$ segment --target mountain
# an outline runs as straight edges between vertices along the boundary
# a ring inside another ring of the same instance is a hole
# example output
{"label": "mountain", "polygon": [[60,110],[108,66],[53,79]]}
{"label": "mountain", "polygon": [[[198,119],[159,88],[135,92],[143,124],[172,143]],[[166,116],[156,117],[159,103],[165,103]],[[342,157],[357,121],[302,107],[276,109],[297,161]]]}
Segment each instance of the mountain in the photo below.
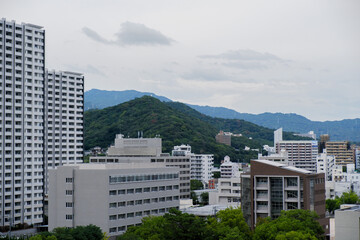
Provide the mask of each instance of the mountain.
{"label": "mountain", "polygon": [[117,91],[109,91],[94,89],[85,92],[84,96],[85,100],[84,105],[85,110],[96,109],[101,109],[112,106],[138,98],[144,96],[151,96],[160,100],[166,102],[171,100],[165,97],[159,96],[155,94],[147,92],[141,92],[133,90]]}
{"label": "mountain", "polygon": [[360,118],[352,119],[347,119],[339,121],[312,121],[300,115],[292,113],[288,114],[280,113],[267,113],[257,114],[239,113],[234,110],[221,107],[200,106],[194,105],[188,105],[201,113],[214,117],[220,117],[228,119],[243,119],[261,126],[274,129],[282,127],[284,131],[289,131],[294,132],[305,133],[310,131],[314,131],[318,137],[322,134],[329,134],[332,141],[333,140],[347,140],[356,142],[360,142]]}
{"label": "mountain", "polygon": [[[242,119],[267,128],[275,129],[283,127],[284,131],[303,133],[314,131],[318,137],[322,134],[330,134],[331,140],[347,140],[355,142],[360,142],[360,118],[337,121],[327,121],[323,122],[317,121],[312,121],[300,115],[295,114],[273,113],[252,114],[244,113],[240,113],[234,110],[222,107],[216,107],[192,105],[187,105],[203,114],[216,118],[233,119]],[[155,94],[146,92],[139,92],[134,90],[120,91],[108,91],[93,89],[92,90],[85,92],[85,110],[94,109],[101,109],[109,106],[113,106],[122,103],[144,96],[152,96],[164,102],[171,102],[171,100],[165,97],[159,96]]]}
{"label": "mountain", "polygon": [[[126,136],[133,137],[137,137],[137,131],[143,131],[144,137],[154,137],[160,134],[163,144],[163,152],[171,152],[173,146],[183,144],[191,144],[193,152],[200,153],[213,153],[216,161],[219,162],[225,155],[229,155],[233,160],[248,161],[252,158],[257,157],[257,152],[243,150],[245,146],[255,149],[256,148],[261,150],[263,144],[271,144],[273,136],[272,130],[241,120],[232,120],[228,119],[212,118],[196,111],[182,103],[164,102],[149,96],[145,96],[118,105],[99,110],[90,110],[85,112],[84,119],[85,150],[95,146],[107,147],[113,143],[116,134],[122,133]],[[217,143],[216,144],[215,137],[220,128],[226,130],[231,130],[235,133],[242,133],[244,137],[233,138],[234,142],[232,147]],[[292,134],[285,133],[289,136],[292,137]],[[250,135],[253,139],[249,139]]]}

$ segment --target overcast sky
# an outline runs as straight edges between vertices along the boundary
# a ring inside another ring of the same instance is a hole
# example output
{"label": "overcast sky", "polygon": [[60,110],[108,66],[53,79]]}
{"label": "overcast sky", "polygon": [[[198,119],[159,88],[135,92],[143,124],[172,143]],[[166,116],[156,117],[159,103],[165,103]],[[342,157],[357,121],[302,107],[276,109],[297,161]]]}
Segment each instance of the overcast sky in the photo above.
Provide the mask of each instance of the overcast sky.
{"label": "overcast sky", "polygon": [[192,104],[228,107],[240,112],[253,113],[272,112],[295,113],[300,114],[312,120],[337,120],[360,117],[360,0],[263,0],[232,1],[190,0],[131,0],[126,1],[112,0],[83,1],[69,0],[54,1],[50,0],[0,0],[0,16],[19,23],[26,22],[44,26],[46,31],[46,67],[50,69],[75,71],[85,73],[85,89],[122,90],[132,89],[151,92],[179,101]]}

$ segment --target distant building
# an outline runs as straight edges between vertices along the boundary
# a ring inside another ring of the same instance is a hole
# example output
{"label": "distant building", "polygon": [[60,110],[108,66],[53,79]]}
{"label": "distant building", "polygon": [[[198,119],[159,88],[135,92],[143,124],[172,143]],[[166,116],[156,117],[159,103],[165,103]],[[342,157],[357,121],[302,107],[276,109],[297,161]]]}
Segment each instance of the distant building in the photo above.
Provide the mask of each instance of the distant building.
{"label": "distant building", "polygon": [[216,142],[221,143],[226,145],[231,146],[231,134],[227,134],[222,131],[221,131],[216,135],[215,139],[216,137]]}
{"label": "distant building", "polygon": [[355,168],[359,170],[360,170],[360,147],[357,147],[355,150]]}
{"label": "distant building", "polygon": [[333,141],[331,142],[329,141],[325,143],[325,147],[328,155],[332,155],[335,156],[335,163],[338,165],[345,166],[348,164],[352,164],[356,162],[354,161],[355,155],[355,150],[350,148],[350,145],[348,141]]}
{"label": "distant building", "polygon": [[316,140],[316,133],[315,135],[314,131],[310,131],[307,133],[294,134],[294,135],[304,137],[313,138],[311,139]]}
{"label": "distant building", "polygon": [[325,150],[325,146],[326,142],[330,141],[330,135],[328,134],[322,134],[324,135],[320,135],[319,148],[319,153],[322,153],[323,151],[324,148]]}
{"label": "distant building", "polygon": [[239,175],[238,177],[226,178],[219,178],[218,181],[218,187],[217,192],[209,192],[209,204],[212,205],[232,206],[235,207],[240,206],[241,190],[241,179]]}
{"label": "distant building", "polygon": [[170,208],[179,208],[179,198],[180,194],[179,189],[179,167],[174,167],[170,168],[166,167],[161,164],[135,164],[86,164],[61,166],[56,169],[50,170],[49,213],[49,232],[58,227],[66,227],[70,228],[92,224],[100,227],[103,232],[107,232],[111,236],[115,236],[124,232],[131,226],[141,224],[141,220],[144,216],[153,215],[162,215],[169,211]]}
{"label": "distant building", "polygon": [[353,206],[348,208],[340,209],[335,211],[335,240],[339,239],[340,240],[344,239],[349,240],[359,240],[360,238],[360,205],[355,205]]}
{"label": "distant building", "polygon": [[275,131],[274,132],[274,147],[276,147],[276,144],[281,141],[283,141],[283,130],[284,129],[280,128]]}
{"label": "distant building", "polygon": [[162,142],[161,138],[124,138],[122,134],[116,134],[115,145],[110,147],[106,156],[96,156],[90,157],[89,162],[92,163],[159,163],[167,167],[180,167],[180,195],[181,199],[186,199],[190,198],[190,156],[170,156],[170,154],[161,152],[162,146]]}
{"label": "distant building", "polygon": [[240,175],[239,168],[239,164],[230,161],[230,157],[229,156],[225,156],[224,161],[220,166],[220,170],[221,178],[230,178],[239,177]]}
{"label": "distant building", "polygon": [[201,181],[206,185],[207,185],[209,181],[213,178],[213,174],[212,171],[214,163],[214,155],[212,154],[200,154],[192,153],[191,150],[191,146],[187,145],[181,145],[179,146],[174,146],[174,150],[172,152],[172,156],[188,156],[190,157],[191,173],[191,179],[195,179]]}
{"label": "distant building", "polygon": [[241,201],[244,212],[244,216],[249,223],[254,227],[259,218],[264,218],[269,216],[275,218],[279,216],[282,210],[301,209],[305,209],[315,211],[320,217],[319,221],[324,230],[328,229],[328,224],[325,218],[325,176],[323,173],[317,174],[310,171],[289,166],[279,163],[266,160],[251,160],[251,172],[242,174],[242,197]]}
{"label": "distant building", "polygon": [[326,149],[324,149],[323,153],[320,153],[317,157],[317,173],[325,173],[325,177],[326,181],[330,181],[332,180],[332,176],[333,170],[335,167],[335,157],[327,154]]}
{"label": "distant building", "polygon": [[298,141],[295,140],[291,141],[280,141],[276,143],[276,152],[279,153],[283,150],[287,151],[289,163],[298,168],[305,169],[316,173],[317,161],[318,149],[318,145],[317,141]]}

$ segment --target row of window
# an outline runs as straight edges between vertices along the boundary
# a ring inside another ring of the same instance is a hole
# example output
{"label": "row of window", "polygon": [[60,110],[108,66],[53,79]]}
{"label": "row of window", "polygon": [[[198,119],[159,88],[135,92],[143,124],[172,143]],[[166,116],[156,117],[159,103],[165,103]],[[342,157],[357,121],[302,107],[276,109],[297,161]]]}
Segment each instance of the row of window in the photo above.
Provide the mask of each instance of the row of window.
{"label": "row of window", "polygon": [[128,175],[110,176],[109,178],[109,182],[110,184],[119,183],[130,182],[149,181],[168,180],[178,179],[179,178],[179,174],[177,173],[169,173],[165,174],[154,174],[134,175]]}
{"label": "row of window", "polygon": [[168,186],[150,187],[140,188],[130,189],[112,190],[109,191],[109,195],[113,196],[116,195],[132,194],[136,193],[140,193],[153,192],[171,190],[175,190],[179,189],[179,185],[168,185]]}
{"label": "row of window", "polygon": [[[149,204],[154,203],[171,201],[175,201],[179,200],[179,196],[170,196],[168,197],[152,198],[147,199],[133,200],[129,201],[113,202],[109,203],[109,208],[114,208],[131,206],[138,205]],[[71,190],[66,190],[69,191]]]}

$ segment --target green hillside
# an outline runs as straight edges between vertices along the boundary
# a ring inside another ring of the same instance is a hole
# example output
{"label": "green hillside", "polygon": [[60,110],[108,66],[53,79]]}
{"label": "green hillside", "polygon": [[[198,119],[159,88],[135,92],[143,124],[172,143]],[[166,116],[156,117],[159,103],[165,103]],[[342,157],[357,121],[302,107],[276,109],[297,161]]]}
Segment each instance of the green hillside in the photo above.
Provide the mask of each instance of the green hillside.
{"label": "green hillside", "polygon": [[[116,134],[122,133],[126,136],[133,137],[137,137],[137,132],[142,131],[145,137],[154,137],[159,134],[162,139],[163,145],[163,152],[171,152],[173,146],[182,144],[191,144],[193,152],[200,153],[214,153],[216,162],[219,162],[225,155],[229,155],[233,161],[247,161],[257,156],[257,152],[247,151],[243,150],[245,145],[253,148],[257,148],[261,149],[262,144],[271,144],[273,134],[271,130],[240,120],[228,120],[217,118],[212,118],[201,114],[181,103],[165,103],[151,97],[145,96],[122,104],[100,110],[90,110],[85,112],[84,121],[85,150],[95,146],[107,147],[113,143]],[[243,133],[244,137],[233,139],[234,147],[216,143],[215,136],[220,129],[232,131],[236,133]],[[252,140],[248,139],[251,135]]]}

